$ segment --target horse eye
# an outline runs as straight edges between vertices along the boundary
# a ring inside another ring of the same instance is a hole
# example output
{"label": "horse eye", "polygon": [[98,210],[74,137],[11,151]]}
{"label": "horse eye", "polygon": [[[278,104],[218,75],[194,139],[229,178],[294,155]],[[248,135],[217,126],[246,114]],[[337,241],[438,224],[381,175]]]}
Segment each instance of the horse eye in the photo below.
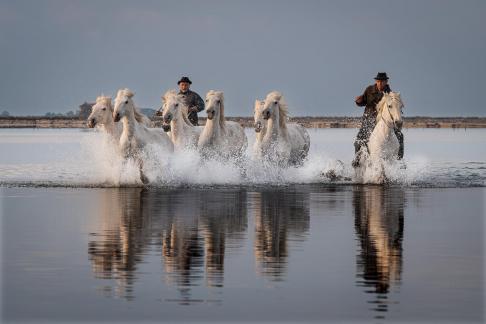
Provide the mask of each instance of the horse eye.
{"label": "horse eye", "polygon": [[392,108],[392,106],[390,105],[387,107]]}
{"label": "horse eye", "polygon": [[106,108],[102,108],[103,111],[106,111]]}
{"label": "horse eye", "polygon": [[218,105],[220,102],[220,100],[217,100]]}
{"label": "horse eye", "polygon": [[279,102],[275,101],[274,104],[277,104]]}
{"label": "horse eye", "polygon": [[126,103],[124,104],[128,104],[128,100],[124,102]]}
{"label": "horse eye", "polygon": [[178,104],[175,104],[175,107],[178,107]]}

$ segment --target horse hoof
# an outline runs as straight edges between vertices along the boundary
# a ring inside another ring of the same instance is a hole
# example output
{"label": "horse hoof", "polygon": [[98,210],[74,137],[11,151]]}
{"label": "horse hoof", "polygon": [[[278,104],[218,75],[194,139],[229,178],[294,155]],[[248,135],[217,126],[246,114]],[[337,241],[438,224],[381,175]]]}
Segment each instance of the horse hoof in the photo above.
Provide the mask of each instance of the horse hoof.
{"label": "horse hoof", "polygon": [[142,184],[147,185],[149,183],[149,179],[143,174],[141,174],[141,178],[140,176],[142,183]]}

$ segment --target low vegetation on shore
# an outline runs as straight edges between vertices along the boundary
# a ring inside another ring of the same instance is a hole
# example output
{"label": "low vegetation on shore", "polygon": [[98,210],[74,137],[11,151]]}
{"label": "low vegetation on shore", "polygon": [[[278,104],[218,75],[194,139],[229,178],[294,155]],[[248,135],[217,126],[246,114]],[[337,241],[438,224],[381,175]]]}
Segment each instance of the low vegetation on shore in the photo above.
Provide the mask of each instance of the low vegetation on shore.
{"label": "low vegetation on shore", "polygon": [[[0,128],[86,128],[86,120],[81,119],[77,116],[68,117],[64,116],[0,116]],[[418,116],[416,117],[404,117],[404,128],[486,128],[486,117],[424,117]],[[299,123],[308,128],[355,128],[359,127],[360,121],[360,117],[291,117],[290,121]],[[249,117],[227,117],[228,120],[237,122],[244,127],[253,127],[253,118]],[[162,122],[158,117],[152,119],[159,128]],[[200,117],[200,125],[205,125],[206,117]]]}

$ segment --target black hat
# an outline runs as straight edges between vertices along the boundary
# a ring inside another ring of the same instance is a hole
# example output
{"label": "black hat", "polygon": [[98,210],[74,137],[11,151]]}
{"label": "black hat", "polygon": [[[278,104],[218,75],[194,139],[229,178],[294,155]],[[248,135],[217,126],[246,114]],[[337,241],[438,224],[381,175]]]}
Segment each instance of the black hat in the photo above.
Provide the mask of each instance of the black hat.
{"label": "black hat", "polygon": [[376,77],[373,79],[378,80],[387,80],[389,79],[386,73],[387,72],[378,72]]}
{"label": "black hat", "polygon": [[185,76],[181,78],[177,83],[178,85],[182,82],[186,82],[187,83],[192,84],[192,83],[188,77]]}

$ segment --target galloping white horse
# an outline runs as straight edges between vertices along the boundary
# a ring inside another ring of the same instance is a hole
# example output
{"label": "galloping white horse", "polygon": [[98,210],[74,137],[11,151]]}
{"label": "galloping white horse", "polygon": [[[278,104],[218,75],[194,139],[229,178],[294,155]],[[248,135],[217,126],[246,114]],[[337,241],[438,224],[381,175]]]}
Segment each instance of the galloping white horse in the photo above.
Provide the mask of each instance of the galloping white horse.
{"label": "galloping white horse", "polygon": [[188,108],[185,104],[182,96],[178,94],[175,90],[169,90],[164,94],[162,107],[157,111],[157,115],[162,115],[163,121],[163,128],[165,132],[170,132],[170,138],[176,150],[196,149],[199,137],[203,127],[193,125],[188,118]]}
{"label": "galloping white horse", "polygon": [[[389,163],[397,159],[399,147],[399,143],[394,131],[395,128],[401,129],[403,123],[401,113],[401,109],[404,105],[398,92],[385,93],[380,101],[376,106],[378,112],[375,126],[369,138],[368,145],[368,154],[361,154],[361,167],[356,169],[358,177],[368,182],[377,183],[383,183],[386,179],[384,171],[384,162]],[[366,150],[366,147],[361,148]]]}
{"label": "galloping white horse", "polygon": [[268,94],[264,102],[263,107],[258,107],[259,112],[266,123],[266,129],[261,142],[261,147],[257,153],[258,156],[269,161],[278,163],[280,166],[301,165],[307,156],[310,145],[310,138],[308,133],[303,126],[295,123],[291,123],[287,124],[288,107],[281,93],[274,90]]}
{"label": "galloping white horse", "polygon": [[244,153],[247,147],[247,138],[242,127],[238,123],[231,121],[226,121],[224,115],[224,97],[223,92],[211,90],[206,94],[206,107],[207,119],[206,124],[199,138],[198,145],[199,151],[205,156],[211,157],[216,156],[224,158],[240,158]]}
{"label": "galloping white horse", "polygon": [[123,130],[119,142],[120,149],[125,158],[130,157],[134,157],[138,162],[140,166],[141,178],[144,183],[147,180],[142,173],[142,167],[143,163],[140,159],[140,153],[144,146],[150,143],[155,143],[161,146],[168,152],[172,152],[174,148],[172,142],[166,134],[157,129],[149,129],[143,124],[138,122],[135,117],[136,111],[132,98],[135,94],[127,88],[118,91],[115,101],[115,105],[113,115],[115,122],[122,121],[123,125]]}

